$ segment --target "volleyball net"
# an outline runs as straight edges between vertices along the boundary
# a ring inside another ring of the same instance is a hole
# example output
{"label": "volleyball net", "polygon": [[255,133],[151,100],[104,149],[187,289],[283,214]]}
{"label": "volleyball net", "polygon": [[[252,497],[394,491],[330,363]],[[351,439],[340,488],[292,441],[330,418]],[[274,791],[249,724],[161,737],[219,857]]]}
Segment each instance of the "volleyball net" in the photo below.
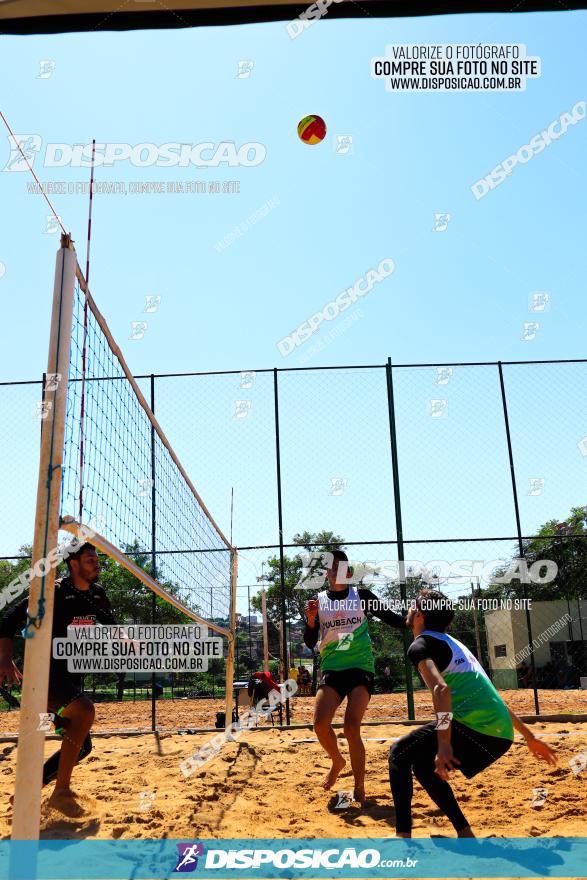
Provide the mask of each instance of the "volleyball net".
{"label": "volleyball net", "polygon": [[170,444],[124,358],[88,288],[69,236],[64,234],[57,256],[48,361],[43,404],[43,420],[28,619],[24,632],[26,638],[12,839],[30,839],[38,836],[40,812],[44,732],[38,721],[47,711],[48,671],[52,647],[53,598],[59,529],[86,538],[117,568],[121,567],[133,577],[122,582],[134,591],[139,581],[156,595],[146,620],[144,600],[140,622],[174,621],[200,623],[203,637],[218,635],[225,639],[225,693],[226,725],[231,722],[236,606],[237,553],[211,515]]}
{"label": "volleyball net", "polygon": [[74,295],[61,498],[61,517],[98,525],[101,536],[122,550],[131,559],[148,557],[148,568],[153,578],[167,591],[169,599],[179,600],[186,610],[206,620],[211,628],[222,632],[230,628],[231,594],[231,546],[215,522],[174,452],[137,383],[132,376],[78,269]]}

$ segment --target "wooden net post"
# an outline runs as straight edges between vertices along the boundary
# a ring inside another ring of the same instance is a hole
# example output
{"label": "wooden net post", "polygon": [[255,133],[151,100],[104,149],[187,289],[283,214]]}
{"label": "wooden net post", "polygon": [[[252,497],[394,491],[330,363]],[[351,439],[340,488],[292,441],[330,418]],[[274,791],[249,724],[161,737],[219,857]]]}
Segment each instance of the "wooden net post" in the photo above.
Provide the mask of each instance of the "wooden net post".
{"label": "wooden net post", "polygon": [[46,713],[53,616],[53,605],[58,536],[62,469],[75,279],[77,260],[69,235],[62,235],[61,248],[57,253],[47,372],[48,378],[42,416],[46,414],[42,433],[32,562],[33,574],[30,587],[28,611],[35,622],[29,624],[25,648],[12,829],[12,840],[36,840],[39,833],[45,731],[39,729],[40,715]]}

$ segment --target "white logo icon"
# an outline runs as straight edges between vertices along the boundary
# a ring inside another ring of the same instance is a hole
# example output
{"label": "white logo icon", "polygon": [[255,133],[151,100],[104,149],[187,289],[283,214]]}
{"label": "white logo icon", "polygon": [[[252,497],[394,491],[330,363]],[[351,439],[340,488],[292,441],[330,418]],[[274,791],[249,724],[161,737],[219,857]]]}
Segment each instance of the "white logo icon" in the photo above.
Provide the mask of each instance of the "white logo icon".
{"label": "white logo icon", "polygon": [[47,419],[52,408],[52,401],[38,401],[35,405],[33,417],[38,420],[45,420]]}
{"label": "white logo icon", "polygon": [[346,633],[338,634],[338,639],[337,650],[342,651],[347,651],[350,649],[352,641],[354,636],[352,632],[350,633]]}
{"label": "white logo icon", "polygon": [[341,792],[337,792],[337,796],[338,800],[333,809],[346,809],[352,806],[353,800],[353,792],[349,791]]}
{"label": "white logo icon", "polygon": [[583,752],[569,760],[569,765],[574,775],[579,775],[587,766],[587,750],[584,750]]}
{"label": "white logo icon", "polygon": [[522,341],[529,341],[534,340],[536,336],[540,326],[540,324],[535,322],[525,322],[523,326],[523,330],[521,338]]}
{"label": "white logo icon", "polygon": [[333,563],[333,554],[329,552],[312,551],[307,553],[300,554],[302,565],[302,569],[296,589],[307,590],[321,590],[324,584],[326,577],[326,569],[332,567]]}
{"label": "white logo icon", "polygon": [[434,232],[441,232],[446,230],[450,221],[451,217],[451,213],[435,213],[435,224],[432,230]]}
{"label": "white logo icon", "polygon": [[536,292],[530,294],[529,312],[542,312],[549,310],[550,300],[550,293],[546,292]]}
{"label": "white logo icon", "polygon": [[144,811],[150,810],[153,805],[154,800],[156,796],[156,793],[152,791],[140,791],[139,794],[139,810]]}
{"label": "white logo icon", "polygon": [[336,135],[335,151],[337,155],[347,155],[352,153],[353,143],[353,137],[350,135]]}
{"label": "white logo icon", "polygon": [[161,296],[149,295],[145,295],[145,307],[144,312],[149,313],[153,313],[157,311],[159,307],[161,300]]}
{"label": "white logo icon", "polygon": [[138,489],[137,493],[138,497],[146,497],[151,495],[151,491],[154,484],[153,479],[147,478],[142,478],[137,481],[138,485]]}
{"label": "white logo icon", "polygon": [[435,380],[435,384],[440,385],[446,385],[449,381],[453,374],[453,367],[437,367],[436,369],[437,375]]}
{"label": "white logo icon", "polygon": [[542,491],[545,484],[545,478],[530,478],[529,483],[529,489],[527,494],[530,496],[537,496],[542,494]]}
{"label": "white logo icon", "polygon": [[136,321],[131,323],[131,334],[129,338],[131,340],[139,340],[143,339],[146,332],[148,328],[148,323],[144,321]]}
{"label": "white logo icon", "polygon": [[256,371],[241,371],[240,388],[244,390],[250,389],[253,385],[255,381],[256,377]]}
{"label": "white logo icon", "polygon": [[235,407],[233,417],[238,419],[242,419],[246,418],[251,410],[252,406],[252,400],[235,400]]}
{"label": "white logo icon", "polygon": [[447,730],[450,726],[452,717],[450,712],[446,712],[444,713],[438,713],[437,718],[437,722],[434,729],[441,730]]}
{"label": "white logo icon", "polygon": [[46,215],[46,225],[44,231],[45,234],[54,234],[59,232],[60,228],[61,221],[61,217],[51,214],[53,215]]}
{"label": "white logo icon", "polygon": [[19,135],[9,136],[9,140],[11,151],[9,158],[6,165],[3,170],[16,172],[29,170],[29,166],[33,166],[35,157],[41,148],[42,142],[40,135],[32,134]]}
{"label": "white logo icon", "polygon": [[244,79],[250,77],[252,70],[254,66],[254,62],[250,60],[242,60],[238,62],[236,78]]}
{"label": "white logo icon", "polygon": [[543,787],[533,788],[533,795],[532,808],[538,808],[543,806],[545,802],[548,795],[548,790]]}
{"label": "white logo icon", "polygon": [[328,495],[335,496],[339,496],[343,494],[346,488],[347,484],[346,478],[340,477],[331,477],[331,487]]}
{"label": "white logo icon", "polygon": [[61,380],[61,373],[46,373],[46,380],[45,391],[56,391]]}
{"label": "white logo icon", "polygon": [[39,73],[36,78],[45,79],[51,77],[57,63],[53,60],[41,60],[39,63],[40,66]]}
{"label": "white logo icon", "polygon": [[444,399],[433,399],[429,401],[429,413],[432,418],[442,418],[447,416],[448,410],[448,400]]}
{"label": "white logo icon", "polygon": [[47,731],[51,730],[53,721],[55,717],[53,713],[39,713],[39,724],[37,728],[38,731]]}

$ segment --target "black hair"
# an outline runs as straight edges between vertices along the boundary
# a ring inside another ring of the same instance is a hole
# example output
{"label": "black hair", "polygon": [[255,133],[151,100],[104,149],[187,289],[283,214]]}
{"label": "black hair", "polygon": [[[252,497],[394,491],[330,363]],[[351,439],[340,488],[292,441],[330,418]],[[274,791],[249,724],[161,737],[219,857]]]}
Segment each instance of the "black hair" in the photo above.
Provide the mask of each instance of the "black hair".
{"label": "black hair", "polygon": [[453,620],[455,612],[451,600],[439,591],[433,589],[427,588],[420,591],[416,599],[416,607],[423,614],[426,628],[438,632],[444,632]]}
{"label": "black hair", "polygon": [[339,549],[334,549],[336,550],[331,551],[333,560],[343,561],[348,563],[348,559],[347,554],[343,551]]}
{"label": "black hair", "polygon": [[[85,542],[74,552],[68,554],[65,560],[67,565],[70,570],[71,566],[71,560],[75,559],[78,560],[81,555],[89,551],[95,552],[96,547],[95,549],[94,545],[88,542]],[[74,542],[71,543],[75,546]]]}

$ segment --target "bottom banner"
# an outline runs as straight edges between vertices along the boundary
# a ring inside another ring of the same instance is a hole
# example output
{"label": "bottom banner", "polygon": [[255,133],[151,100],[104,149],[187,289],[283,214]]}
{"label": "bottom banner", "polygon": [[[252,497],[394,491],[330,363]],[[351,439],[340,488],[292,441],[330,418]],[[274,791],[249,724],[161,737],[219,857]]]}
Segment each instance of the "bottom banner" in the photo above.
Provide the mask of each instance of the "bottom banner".
{"label": "bottom banner", "polygon": [[0,877],[15,880],[155,880],[189,874],[199,878],[322,878],[331,877],[366,878],[520,878],[537,876],[557,878],[582,877],[587,863],[587,838],[546,838],[436,839],[273,839],[194,840],[0,841]]}

